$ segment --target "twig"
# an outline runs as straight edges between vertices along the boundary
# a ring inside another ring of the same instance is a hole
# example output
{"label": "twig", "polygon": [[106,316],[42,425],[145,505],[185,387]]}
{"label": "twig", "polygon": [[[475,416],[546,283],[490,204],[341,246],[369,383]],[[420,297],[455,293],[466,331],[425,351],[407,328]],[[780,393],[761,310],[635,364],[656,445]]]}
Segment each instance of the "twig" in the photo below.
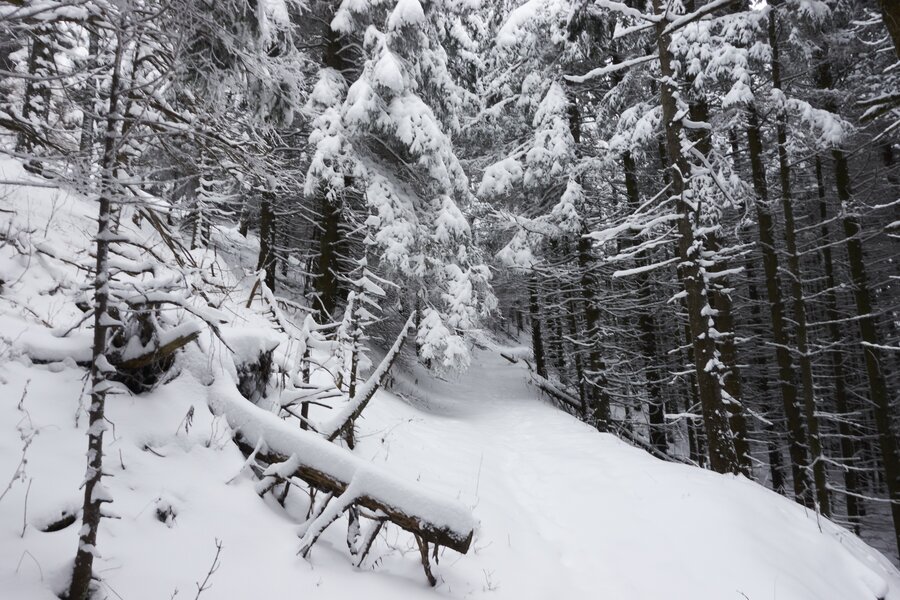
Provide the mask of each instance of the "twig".
{"label": "twig", "polygon": [[[0,502],[12,488],[15,482],[20,480],[24,481],[25,477],[25,468],[27,461],[26,457],[28,449],[37,433],[32,426],[30,430],[26,430],[25,427],[21,425],[17,427],[20,433],[20,438],[23,442],[23,446],[20,460],[13,475],[10,480],[5,489],[0,495]],[[27,417],[29,424],[32,422],[28,411],[24,409],[24,402],[27,396],[28,388],[30,382],[30,378],[26,383],[20,400],[17,406],[18,410],[25,414],[20,422],[20,425]]]}
{"label": "twig", "polygon": [[42,568],[40,564],[32,554],[26,549],[21,556],[18,562],[15,573],[16,572],[17,574],[26,555],[30,557],[37,567],[39,571],[41,581],[43,582],[44,578],[43,572]]}
{"label": "twig", "polygon": [[420,537],[419,535],[414,534],[415,540],[419,548],[423,568],[430,585],[433,587],[436,585],[437,581],[431,570],[428,552],[428,542]]}
{"label": "twig", "polygon": [[198,590],[194,600],[198,600],[202,593],[211,587],[210,579],[220,566],[219,557],[223,547],[222,542],[217,538],[215,539],[216,549],[214,559],[202,583],[196,583]]}
{"label": "twig", "polygon": [[23,526],[20,538],[24,538],[25,533],[27,526],[27,511],[28,499],[33,478],[29,478],[28,483],[26,490],[24,503],[23,514]]}

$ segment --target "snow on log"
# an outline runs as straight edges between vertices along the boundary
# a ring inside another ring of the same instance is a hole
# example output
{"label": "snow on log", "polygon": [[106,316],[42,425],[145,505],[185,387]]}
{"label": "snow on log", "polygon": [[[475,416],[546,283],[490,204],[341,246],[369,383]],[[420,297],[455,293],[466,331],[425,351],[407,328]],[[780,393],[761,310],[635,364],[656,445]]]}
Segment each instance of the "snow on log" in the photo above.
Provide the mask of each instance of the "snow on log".
{"label": "snow on log", "polygon": [[531,371],[530,375],[531,379],[531,383],[558,401],[569,406],[578,411],[582,411],[582,403],[580,399],[559,388],[549,380]]}
{"label": "snow on log", "polygon": [[201,325],[193,321],[189,321],[170,329],[159,332],[156,340],[144,347],[136,348],[128,346],[121,356],[115,357],[114,363],[118,369],[127,370],[136,370],[148,366],[169,356],[184,346],[197,339],[202,331]]}
{"label": "snow on log", "polygon": [[209,404],[214,413],[223,415],[234,432],[236,441],[249,451],[262,442],[257,457],[270,464],[291,462],[297,467],[292,475],[321,490],[339,496],[349,491],[354,503],[374,511],[379,511],[398,526],[430,542],[464,553],[468,550],[474,533],[474,520],[469,509],[460,502],[444,498],[397,477],[341,448],[315,433],[303,430],[246,400],[226,377],[219,377],[209,389]]}
{"label": "snow on log", "polygon": [[341,432],[359,416],[375,393],[382,385],[400,351],[409,331],[413,327],[415,313],[412,313],[399,333],[395,343],[375,370],[365,382],[356,391],[356,395],[347,402],[329,422],[319,427],[319,432],[330,441],[335,440]]}

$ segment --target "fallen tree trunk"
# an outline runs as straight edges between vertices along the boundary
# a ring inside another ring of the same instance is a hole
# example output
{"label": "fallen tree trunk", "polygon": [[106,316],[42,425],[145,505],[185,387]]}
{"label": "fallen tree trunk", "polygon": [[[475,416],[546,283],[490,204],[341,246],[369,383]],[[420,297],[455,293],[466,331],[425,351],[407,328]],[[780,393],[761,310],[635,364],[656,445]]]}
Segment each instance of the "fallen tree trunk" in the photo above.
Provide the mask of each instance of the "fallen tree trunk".
{"label": "fallen tree trunk", "polygon": [[[537,374],[531,364],[526,359],[521,359],[528,367],[530,379],[529,382],[545,392],[555,400],[580,412],[583,412],[583,405],[580,399],[553,384],[550,380]],[[505,353],[500,352],[501,357],[513,364],[517,364],[521,360]]]}
{"label": "fallen tree trunk", "polygon": [[561,389],[556,386],[549,380],[533,372],[531,374],[531,383],[559,402],[568,406],[580,412],[583,410],[581,401],[576,397]]}
{"label": "fallen tree trunk", "polygon": [[319,433],[330,441],[334,441],[344,429],[352,425],[353,421],[358,418],[376,392],[383,384],[387,377],[394,362],[398,356],[409,331],[413,327],[415,312],[408,319],[400,332],[394,344],[379,365],[363,385],[359,386],[355,394],[345,406],[341,407],[329,423],[320,426]]}
{"label": "fallen tree trunk", "polygon": [[119,370],[132,371],[157,363],[170,356],[183,347],[197,339],[202,331],[199,324],[195,322],[187,322],[175,328],[161,332],[160,337],[156,342],[143,349],[139,355],[133,356],[128,355],[114,356],[112,362]]}
{"label": "fallen tree trunk", "polygon": [[289,464],[292,475],[321,491],[342,497],[347,506],[353,503],[373,511],[380,511],[389,521],[429,542],[466,553],[472,541],[475,524],[470,510],[458,501],[449,500],[396,477],[312,432],[300,429],[244,399],[226,378],[219,378],[210,389],[209,403],[215,414],[223,414],[234,432],[235,440],[247,454],[259,446],[256,458],[272,465],[282,463]]}
{"label": "fallen tree trunk", "polygon": [[[623,440],[645,451],[662,460],[694,466],[698,466],[692,461],[682,457],[668,455],[649,443],[639,438],[616,422],[611,420],[611,433]],[[530,382],[557,402],[580,412],[582,408],[582,404],[578,398],[555,385],[549,380],[536,374],[528,362],[524,361],[529,368]],[[519,361],[513,357],[501,353],[501,357],[514,364]]]}

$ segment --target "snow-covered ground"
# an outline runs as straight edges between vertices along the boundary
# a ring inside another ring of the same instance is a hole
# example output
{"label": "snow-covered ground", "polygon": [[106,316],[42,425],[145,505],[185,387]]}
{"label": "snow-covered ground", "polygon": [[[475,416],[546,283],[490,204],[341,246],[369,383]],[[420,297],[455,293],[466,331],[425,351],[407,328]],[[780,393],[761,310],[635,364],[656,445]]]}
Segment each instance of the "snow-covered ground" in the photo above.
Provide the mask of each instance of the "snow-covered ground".
{"label": "snow-covered ground", "polygon": [[[323,598],[491,597],[517,599],[578,598],[767,598],[825,600],[900,598],[900,577],[878,554],[847,533],[749,481],[662,462],[586,426],[541,401],[522,383],[524,373],[490,352],[480,352],[471,371],[454,382],[439,382],[419,373],[418,384],[402,378],[394,385],[401,395],[380,392],[361,423],[360,455],[472,506],[479,525],[473,547],[465,557],[447,550],[437,568],[441,582],[434,591],[427,587],[409,534],[389,529],[364,570],[350,567],[340,526],[330,528],[307,562],[297,556],[297,526],[274,503],[258,498],[248,475],[228,483],[239,471],[244,457],[229,443],[226,429],[204,409],[206,389],[186,376],[146,397],[114,399],[110,406],[117,439],[108,446],[115,519],[103,522],[100,568],[111,597],[134,599],[168,598],[176,588],[180,596],[193,597],[213,558],[216,538],[222,541],[221,567],[213,576],[208,598],[269,598],[291,593]],[[0,588],[11,598],[53,598],[43,584],[58,584],[74,550],[77,527],[44,534],[37,528],[78,503],[77,487],[82,471],[84,432],[73,425],[82,383],[76,368],[55,372],[13,361],[3,365],[1,473],[13,473],[20,455],[15,427],[23,413],[15,408],[29,378],[25,408],[39,434],[28,450],[29,500],[25,514],[26,484],[17,484],[0,504]],[[198,408],[189,434],[184,434],[182,420],[192,404]],[[158,519],[157,510],[170,506],[177,514],[168,526]]]}
{"label": "snow-covered ground", "polygon": [[[205,356],[191,348],[180,358],[181,376],[146,395],[115,395],[108,399],[107,485],[114,500],[101,527],[96,571],[104,580],[101,597],[146,600],[194,598],[214,559],[217,539],[222,544],[219,565],[201,599],[247,600],[292,597],[342,599],[496,598],[503,599],[867,600],[900,598],[900,574],[882,556],[849,533],[748,480],[662,462],[607,435],[602,435],[545,402],[525,382],[523,367],[509,364],[494,346],[477,350],[468,373],[443,380],[419,368],[397,369],[391,389],[379,392],[360,419],[357,454],[406,480],[471,507],[479,526],[468,555],[445,551],[436,567],[438,587],[428,587],[411,535],[388,526],[361,570],[351,566],[340,521],[329,529],[306,560],[299,557],[298,523],[307,506],[301,494],[290,494],[286,511],[268,496],[261,500],[224,420],[206,409],[211,388],[201,382]],[[77,275],[39,257],[28,259],[6,243],[0,253],[0,413],[0,577],[0,599],[49,600],[62,588],[76,548],[77,524],[49,534],[41,529],[79,506],[85,447],[85,372],[70,360],[40,366],[24,357],[26,341],[48,351],[58,344],[39,318],[56,327],[75,322],[80,313],[53,290],[59,279]],[[47,189],[7,187],[0,195],[14,213],[0,213],[0,222],[28,223],[30,243],[47,242],[67,257],[84,248],[90,232],[91,203]],[[23,473],[4,494],[5,485],[17,471]]]}

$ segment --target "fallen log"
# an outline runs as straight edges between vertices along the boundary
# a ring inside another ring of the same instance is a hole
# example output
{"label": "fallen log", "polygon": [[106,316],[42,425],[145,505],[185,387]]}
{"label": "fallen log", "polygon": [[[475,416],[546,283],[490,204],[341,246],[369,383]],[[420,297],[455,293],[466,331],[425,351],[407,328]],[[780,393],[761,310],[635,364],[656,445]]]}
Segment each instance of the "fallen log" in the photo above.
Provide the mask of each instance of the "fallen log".
{"label": "fallen log", "polygon": [[466,553],[471,543],[474,530],[474,520],[469,509],[458,501],[448,499],[399,478],[337,446],[315,433],[303,430],[246,400],[226,378],[220,377],[209,389],[209,404],[214,413],[223,415],[234,432],[236,442],[247,454],[259,446],[256,459],[271,464],[290,464],[293,475],[317,489],[341,498],[348,507],[352,503],[383,514],[390,521],[426,541]]}
{"label": "fallen log", "polygon": [[[616,422],[612,421],[614,435],[662,460],[686,465],[697,466],[694,462],[684,457],[674,456],[664,453],[651,444],[641,439]],[[531,365],[526,362],[529,367],[530,382],[544,392],[554,400],[581,413],[582,409],[582,403],[578,398],[553,384],[550,380],[540,376],[530,370]],[[512,363],[519,362],[515,359],[501,352],[501,356]]]}
{"label": "fallen log", "polygon": [[618,423],[612,422],[614,431],[613,432],[616,436],[633,445],[664,461],[694,466],[700,466],[694,462],[687,458],[675,455],[670,455],[661,451],[650,443],[641,439]]}
{"label": "fallen log", "polygon": [[530,373],[531,383],[559,402],[568,406],[580,412],[583,410],[582,404],[580,399],[557,387],[551,381],[532,372]]}
{"label": "fallen log", "polygon": [[195,322],[187,322],[175,328],[161,332],[158,339],[147,347],[142,349],[140,353],[134,356],[127,354],[113,357],[113,363],[119,370],[132,371],[160,362],[180,349],[198,338],[201,332],[201,326]]}
{"label": "fallen log", "polygon": [[516,358],[509,355],[503,352],[500,352],[500,356],[509,362],[513,364],[517,364],[519,362]]}

